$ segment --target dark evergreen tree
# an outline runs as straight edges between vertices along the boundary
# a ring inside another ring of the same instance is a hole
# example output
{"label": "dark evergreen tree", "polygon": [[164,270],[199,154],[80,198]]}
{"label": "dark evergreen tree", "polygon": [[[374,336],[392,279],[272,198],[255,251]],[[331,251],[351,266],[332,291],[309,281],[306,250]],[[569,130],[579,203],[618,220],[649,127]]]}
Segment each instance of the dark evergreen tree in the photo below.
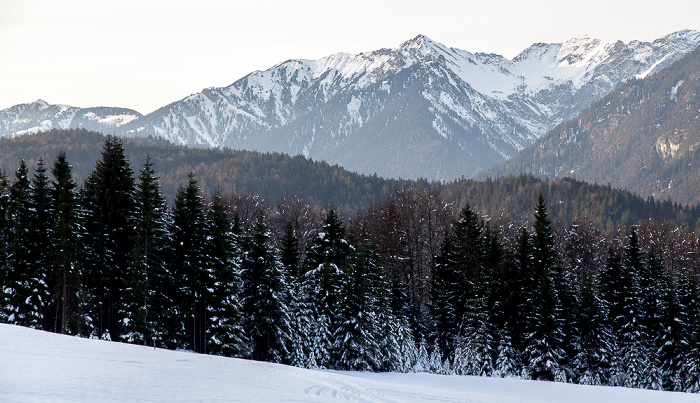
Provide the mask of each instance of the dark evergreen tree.
{"label": "dark evergreen tree", "polygon": [[179,189],[175,200],[170,231],[171,241],[168,265],[168,271],[174,280],[172,286],[166,293],[172,304],[166,316],[165,325],[165,344],[202,353],[207,353],[207,312],[208,302],[211,298],[210,291],[213,287],[210,259],[207,254],[210,249],[209,238],[203,199],[195,177],[191,172],[188,177],[188,182]]}
{"label": "dark evergreen tree", "polygon": [[301,254],[299,240],[295,232],[293,223],[290,221],[285,224],[284,234],[281,242],[280,255],[280,261],[282,264],[286,273],[295,281],[299,280],[300,274],[300,260]]}
{"label": "dark evergreen tree", "polygon": [[351,251],[350,246],[345,238],[346,229],[334,211],[330,209],[320,232],[314,240],[307,254],[305,278],[315,284],[314,295],[317,302],[321,307],[323,313],[330,319],[333,324],[340,305],[339,281],[346,271]]}
{"label": "dark evergreen tree", "polygon": [[461,210],[458,220],[452,224],[452,256],[449,260],[454,265],[455,281],[451,286],[454,297],[455,317],[457,329],[462,329],[460,336],[469,338],[468,329],[478,329],[483,321],[488,319],[484,317],[486,313],[485,300],[489,284],[489,280],[484,269],[484,238],[482,232],[482,226],[476,212],[467,204]]}
{"label": "dark evergreen tree", "polygon": [[627,301],[625,294],[629,291],[626,287],[624,274],[620,255],[610,247],[606,264],[599,273],[598,284],[598,296],[601,315],[602,349],[602,363],[601,374],[604,384],[614,384],[613,378],[617,379],[617,375],[621,370],[621,361],[618,356],[618,352],[620,344],[619,329],[621,316]]}
{"label": "dark evergreen tree", "polygon": [[43,159],[39,158],[31,184],[30,208],[31,214],[30,226],[28,230],[30,241],[30,248],[32,252],[36,275],[39,279],[39,296],[41,303],[39,314],[42,330],[55,331],[56,300],[53,296],[57,286],[56,277],[52,269],[54,261],[51,242],[53,238],[52,229],[53,217],[51,213],[51,205],[49,179]]}
{"label": "dark evergreen tree", "polygon": [[495,343],[492,354],[494,358],[494,375],[502,377],[520,375],[519,364],[519,358],[513,342],[513,335],[516,330],[514,325],[518,323],[521,315],[522,297],[521,283],[512,252],[508,250],[504,250],[499,241],[496,233],[490,230],[486,233],[487,245],[487,268],[491,282],[488,301],[490,322],[494,333],[492,337]]}
{"label": "dark evergreen tree", "polygon": [[567,377],[566,370],[565,334],[564,329],[566,323],[563,316],[563,310],[560,293],[563,287],[563,280],[561,274],[561,269],[557,262],[554,240],[544,198],[540,193],[535,210],[535,221],[533,225],[533,270],[535,282],[535,308],[532,332],[528,334],[527,346],[528,366],[528,374],[532,379],[566,381]]}
{"label": "dark evergreen tree", "polygon": [[243,299],[244,327],[251,343],[252,358],[256,360],[282,363],[288,361],[290,357],[291,334],[288,305],[285,299],[287,292],[287,286],[281,266],[270,243],[270,234],[261,212],[243,243],[244,256],[241,263],[241,267],[244,286]]}
{"label": "dark evergreen tree", "polygon": [[9,262],[11,231],[9,185],[6,174],[0,169],[0,322],[6,323],[9,322],[9,315],[11,314],[10,287],[10,282],[12,280]]}
{"label": "dark evergreen tree", "polygon": [[122,142],[114,136],[109,136],[105,142],[100,159],[84,184],[82,193],[83,219],[82,253],[81,262],[89,312],[87,318],[88,332],[95,336],[121,340],[124,333],[124,320],[127,316],[124,290],[130,287],[131,264],[136,237],[135,228],[135,206],[134,193],[135,187],[132,169],[126,157]]}
{"label": "dark evergreen tree", "polygon": [[332,357],[333,334],[339,325],[342,305],[342,282],[347,274],[351,247],[345,238],[346,229],[334,211],[330,209],[318,235],[312,240],[305,263],[304,286],[310,300],[314,302],[314,321],[317,326],[322,326],[316,331],[318,339],[315,347],[318,351],[315,353],[317,364],[322,367],[327,367],[337,360],[338,356]]}
{"label": "dark evergreen tree", "polygon": [[519,313],[510,321],[512,344],[518,356],[519,367],[524,368],[527,364],[528,358],[526,354],[528,343],[528,336],[532,333],[536,323],[536,285],[532,253],[532,239],[527,229],[523,227],[520,232],[514,254],[515,278],[512,297],[515,305],[519,308]]}
{"label": "dark evergreen tree", "polygon": [[379,340],[381,332],[380,328],[377,301],[379,275],[378,256],[372,245],[363,245],[352,254],[351,262],[348,275],[344,277],[345,281],[340,290],[344,302],[340,310],[338,327],[335,331],[333,349],[337,358],[336,367],[340,369],[366,371],[376,370],[380,368],[382,360]]}
{"label": "dark evergreen tree", "polygon": [[[681,273],[677,290],[678,298],[678,309],[676,319],[676,327],[678,332],[675,336],[676,348],[668,350],[666,359],[667,367],[664,375],[668,376],[673,390],[695,393],[700,392],[700,304],[697,281],[691,270],[685,268]],[[678,354],[672,357],[669,353],[674,353]]]}
{"label": "dark evergreen tree", "polygon": [[588,278],[586,282],[581,285],[578,293],[580,303],[577,311],[577,321],[576,332],[571,339],[575,353],[572,363],[572,369],[577,383],[587,385],[602,385],[606,383],[604,368],[605,368],[605,360],[610,357],[606,353],[606,348],[603,323],[604,315],[601,310],[600,301],[597,297],[597,288],[593,278]]}
{"label": "dark evergreen tree", "polygon": [[643,330],[640,324],[641,315],[639,298],[640,292],[638,285],[638,274],[643,270],[642,254],[637,236],[636,229],[632,226],[623,255],[623,299],[619,315],[615,318],[619,335],[619,349],[616,355],[621,360],[620,365],[613,374],[613,382],[617,385],[636,388],[642,387],[646,375],[645,371],[648,365],[646,353],[644,347]]}
{"label": "dark evergreen tree", "polygon": [[80,288],[81,278],[79,271],[76,266],[79,226],[78,222],[79,208],[76,190],[77,186],[73,179],[72,169],[66,158],[65,152],[59,152],[52,169],[54,179],[51,183],[50,192],[52,224],[51,254],[54,258],[50,276],[55,279],[49,282],[56,284],[52,290],[55,301],[54,328],[56,332],[65,333],[82,334],[82,318],[84,314],[83,295]]}
{"label": "dark evergreen tree", "polygon": [[15,173],[15,180],[10,187],[9,218],[11,222],[11,233],[10,237],[8,281],[5,290],[9,304],[5,307],[8,311],[10,323],[37,328],[41,327],[41,319],[40,312],[43,306],[42,296],[45,282],[41,268],[37,267],[33,262],[36,251],[32,250],[32,240],[30,230],[32,225],[31,194],[30,181],[28,177],[28,169],[23,159]]}
{"label": "dark evergreen tree", "polygon": [[457,283],[453,264],[450,259],[453,254],[452,237],[447,233],[444,238],[439,254],[434,260],[431,278],[431,311],[435,335],[434,336],[436,349],[439,349],[441,356],[445,359],[454,355],[454,336],[456,329],[456,316],[455,299],[452,285]]}
{"label": "dark evergreen tree", "polygon": [[[489,282],[484,266],[484,242],[481,224],[477,214],[466,204],[460,212],[459,218],[453,222],[451,228],[444,237],[440,255],[435,261],[433,277],[433,309],[438,345],[442,351],[443,359],[453,360],[456,347],[469,356],[468,361],[475,357],[473,341],[483,336],[482,328],[488,320],[487,297]],[[479,348],[487,348],[479,341]],[[479,353],[479,357],[486,358],[486,355]],[[474,364],[464,364],[470,367]]]}
{"label": "dark evergreen tree", "polygon": [[208,349],[209,353],[231,356],[248,357],[248,341],[243,330],[243,322],[242,307],[240,300],[242,289],[240,270],[242,252],[240,248],[238,236],[233,232],[233,223],[229,218],[219,189],[216,190],[207,217],[211,241],[209,247],[208,255],[211,261],[212,288],[208,311],[208,319],[210,323],[207,328]]}
{"label": "dark evergreen tree", "polygon": [[[280,254],[280,259],[288,284],[288,293],[287,297],[290,322],[290,363],[295,366],[307,368],[318,368],[318,364],[316,343],[319,333],[329,337],[328,329],[317,327],[319,323],[316,319],[314,304],[310,297],[309,286],[304,280],[301,269],[299,242],[292,221],[288,221],[285,225],[284,235],[281,241]],[[330,342],[327,338],[328,341],[319,343],[325,346],[329,346]],[[323,362],[325,358],[319,357]]]}
{"label": "dark evergreen tree", "polygon": [[124,338],[128,341],[141,344],[163,345],[163,318],[172,301],[167,300],[171,277],[167,271],[165,260],[169,240],[168,227],[169,216],[158,178],[149,157],[140,171],[135,191],[135,217],[136,236],[125,299],[126,304],[125,315]]}
{"label": "dark evergreen tree", "polygon": [[646,260],[641,266],[638,274],[637,299],[639,306],[639,325],[641,338],[640,347],[647,361],[643,369],[642,387],[649,389],[662,390],[663,386],[662,366],[659,355],[659,351],[663,346],[661,336],[665,327],[665,320],[668,316],[668,295],[671,291],[669,287],[670,283],[662,261],[654,251],[650,251]]}

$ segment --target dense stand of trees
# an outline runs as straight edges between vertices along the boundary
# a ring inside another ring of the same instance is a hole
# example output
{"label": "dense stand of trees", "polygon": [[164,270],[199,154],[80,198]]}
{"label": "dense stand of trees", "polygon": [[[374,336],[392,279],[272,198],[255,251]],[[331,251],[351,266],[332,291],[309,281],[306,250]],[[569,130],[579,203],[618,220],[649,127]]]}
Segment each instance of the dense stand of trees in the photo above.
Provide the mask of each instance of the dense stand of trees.
{"label": "dense stand of trees", "polygon": [[98,162],[81,186],[75,182],[65,153],[59,153],[50,170],[39,159],[31,179],[27,164],[22,160],[12,179],[0,174],[0,321],[61,333],[289,364],[305,367],[374,371],[424,371],[700,392],[700,313],[698,285],[700,242],[695,234],[656,221],[605,234],[590,221],[578,220],[571,225],[554,227],[543,195],[537,197],[531,224],[522,225],[503,217],[494,219],[464,203],[458,211],[434,189],[398,191],[345,221],[333,208],[325,211],[294,198],[281,199],[274,208],[262,206],[254,196],[203,193],[193,173],[179,188],[169,207],[150,158],[135,174],[120,140],[108,137]]}
{"label": "dense stand of trees", "polygon": [[[182,182],[187,182],[189,173],[193,172],[203,193],[210,194],[221,187],[225,199],[234,195],[238,198],[256,195],[248,202],[272,206],[278,201],[300,199],[303,205],[333,206],[338,214],[351,217],[400,190],[410,189],[418,193],[425,191],[442,196],[445,201],[460,206],[469,203],[475,210],[488,212],[492,217],[505,217],[522,225],[529,220],[534,201],[541,192],[548,202],[550,218],[557,225],[571,225],[576,219],[587,217],[605,231],[631,226],[644,219],[664,220],[687,229],[700,228],[700,209],[696,206],[683,206],[670,200],[645,199],[633,193],[604,185],[592,184],[568,178],[543,180],[531,175],[519,175],[481,180],[462,179],[451,182],[429,182],[425,180],[388,179],[370,175],[360,175],[321,161],[310,161],[299,155],[291,156],[278,153],[263,153],[241,150],[192,148],[174,145],[161,139],[135,137],[122,139],[128,158],[137,171],[149,159],[158,170],[159,182],[164,195],[172,202]],[[0,140],[0,171],[13,172],[21,159],[25,159],[28,166],[35,167],[40,157],[54,158],[62,149],[72,164],[74,179],[82,184],[92,172],[105,140],[105,135],[80,129],[52,131]],[[697,162],[687,160],[681,166],[700,166]],[[253,211],[240,211],[246,222]]]}

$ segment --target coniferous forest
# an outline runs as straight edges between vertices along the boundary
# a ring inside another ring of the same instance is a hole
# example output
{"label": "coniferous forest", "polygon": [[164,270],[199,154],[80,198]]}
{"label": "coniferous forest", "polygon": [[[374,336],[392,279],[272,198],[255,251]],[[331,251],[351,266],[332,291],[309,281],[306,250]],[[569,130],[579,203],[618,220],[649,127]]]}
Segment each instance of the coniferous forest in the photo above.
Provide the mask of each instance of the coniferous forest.
{"label": "coniferous forest", "polygon": [[261,204],[253,195],[227,193],[222,188],[205,194],[193,173],[178,188],[171,204],[165,200],[156,168],[149,158],[137,171],[127,159],[122,141],[108,136],[97,164],[82,183],[76,183],[67,155],[60,152],[49,167],[40,158],[32,169],[22,160],[13,175],[0,177],[0,321],[60,333],[167,348],[282,363],[303,367],[369,371],[424,371],[695,392],[700,392],[700,310],[698,292],[700,240],[690,229],[660,221],[644,221],[619,230],[603,229],[593,217],[574,217],[571,224],[553,225],[544,195],[532,199],[532,214],[526,223],[472,208],[466,199],[453,204],[431,188],[397,190],[348,218],[293,197],[282,197],[274,206]]}

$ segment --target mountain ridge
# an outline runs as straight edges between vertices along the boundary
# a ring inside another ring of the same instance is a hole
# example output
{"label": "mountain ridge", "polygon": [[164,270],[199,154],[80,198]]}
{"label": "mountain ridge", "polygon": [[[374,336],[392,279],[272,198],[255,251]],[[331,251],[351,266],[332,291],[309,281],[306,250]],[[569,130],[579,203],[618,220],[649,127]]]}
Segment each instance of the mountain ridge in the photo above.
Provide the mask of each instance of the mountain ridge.
{"label": "mountain ridge", "polygon": [[659,199],[669,198],[683,204],[698,204],[700,200],[697,190],[700,186],[700,95],[700,47],[671,66],[651,76],[630,81],[583,111],[576,119],[562,123],[512,159],[501,165],[487,170],[476,177],[498,176],[524,172],[552,178],[567,176],[596,183],[609,183],[616,187],[627,189],[646,197],[650,196]]}
{"label": "mountain ridge", "polygon": [[[650,42],[608,43],[582,36],[559,44],[533,44],[511,60],[499,55],[470,52],[445,46],[421,34],[394,48],[356,54],[338,53],[315,60],[291,59],[265,70],[253,72],[225,87],[212,87],[169,104],[149,114],[92,129],[124,136],[155,136],[179,144],[202,147],[219,147],[282,152],[340,164],[353,171],[390,177],[448,180],[471,176],[488,167],[507,160],[558,124],[574,117],[583,109],[629,79],[650,74],[669,65],[689,49],[700,45],[700,32],[687,30],[677,32]],[[0,110],[0,137],[11,137],[28,128],[21,125],[17,131],[2,115]],[[43,118],[31,127],[61,128],[67,121]]]}

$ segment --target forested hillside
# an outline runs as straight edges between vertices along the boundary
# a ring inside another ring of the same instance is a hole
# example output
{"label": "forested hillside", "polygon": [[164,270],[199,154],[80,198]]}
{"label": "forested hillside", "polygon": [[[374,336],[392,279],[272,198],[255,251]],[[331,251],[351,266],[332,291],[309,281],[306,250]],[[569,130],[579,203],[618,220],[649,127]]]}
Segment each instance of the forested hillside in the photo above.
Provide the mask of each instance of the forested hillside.
{"label": "forested hillside", "polygon": [[577,118],[561,124],[509,161],[500,166],[488,170],[479,177],[517,174],[524,172],[551,178],[568,176],[593,183],[610,184],[614,187],[628,189],[645,197],[651,196],[662,200],[669,199],[682,204],[697,204],[700,200],[700,93],[700,49],[696,49],[666,69],[640,80],[631,80],[581,113]]}
{"label": "forested hillside", "polygon": [[[191,171],[198,179],[199,186],[209,194],[220,187],[223,193],[252,193],[272,203],[284,196],[300,196],[309,204],[334,205],[344,210],[354,210],[367,206],[402,185],[403,181],[389,181],[373,176],[359,175],[325,163],[311,161],[299,156],[291,157],[283,154],[176,146],[164,140],[147,138],[128,138],[123,140],[127,157],[134,167],[141,167],[149,157],[159,175],[166,198],[172,202],[179,186],[187,182],[187,176]],[[43,157],[46,163],[53,161],[60,150],[65,151],[67,159],[72,165],[76,181],[80,184],[94,167],[107,136],[97,133],[79,129],[75,130],[57,130],[33,135],[0,140],[0,168],[6,172],[14,172],[22,158],[32,168],[38,159]]]}
{"label": "forested hillside", "polygon": [[[695,206],[686,208],[667,201],[662,202],[641,198],[629,192],[569,179],[543,181],[532,176],[522,175],[479,181],[462,179],[452,182],[437,182],[384,179],[380,177],[356,174],[320,161],[311,161],[299,156],[292,157],[282,154],[223,149],[213,150],[175,146],[162,140],[138,138],[123,139],[126,156],[136,171],[144,164],[148,156],[159,177],[164,194],[169,203],[173,202],[177,189],[188,181],[188,175],[191,171],[206,194],[210,194],[219,186],[223,195],[254,199],[260,207],[271,208],[280,200],[298,199],[304,203],[324,208],[333,207],[343,216],[351,216],[361,210],[381,202],[396,191],[401,189],[440,195],[454,210],[468,202],[477,210],[495,217],[505,216],[520,223],[527,221],[531,213],[532,200],[541,192],[550,202],[551,215],[555,224],[569,225],[577,218],[585,217],[605,230],[616,230],[648,219],[667,220],[672,224],[692,229],[696,227],[700,212]],[[43,157],[45,165],[50,165],[61,150],[65,151],[67,161],[71,165],[76,183],[81,184],[95,166],[106,137],[97,133],[80,130],[65,130],[48,132],[8,139],[0,139],[0,169],[11,177],[23,158],[30,172],[34,169],[39,158]]]}
{"label": "forested hillside", "polygon": [[[218,192],[203,192],[194,173],[178,188],[171,208],[164,199],[158,177],[149,159],[139,168],[131,167],[121,140],[110,136],[102,146],[97,162],[82,184],[76,183],[64,152],[49,165],[38,164],[32,175],[23,160],[12,177],[0,179],[0,321],[55,332],[306,367],[369,371],[423,371],[696,392],[700,391],[700,304],[698,289],[700,241],[695,233],[659,220],[606,233],[585,217],[555,228],[544,195],[532,199],[527,223],[521,224],[505,215],[482,215],[465,203],[457,208],[437,192],[401,189],[345,220],[332,209],[322,209],[286,198],[273,207],[252,206]],[[530,177],[512,180],[513,193],[529,181],[548,187]],[[560,182],[561,189],[585,189]]]}

